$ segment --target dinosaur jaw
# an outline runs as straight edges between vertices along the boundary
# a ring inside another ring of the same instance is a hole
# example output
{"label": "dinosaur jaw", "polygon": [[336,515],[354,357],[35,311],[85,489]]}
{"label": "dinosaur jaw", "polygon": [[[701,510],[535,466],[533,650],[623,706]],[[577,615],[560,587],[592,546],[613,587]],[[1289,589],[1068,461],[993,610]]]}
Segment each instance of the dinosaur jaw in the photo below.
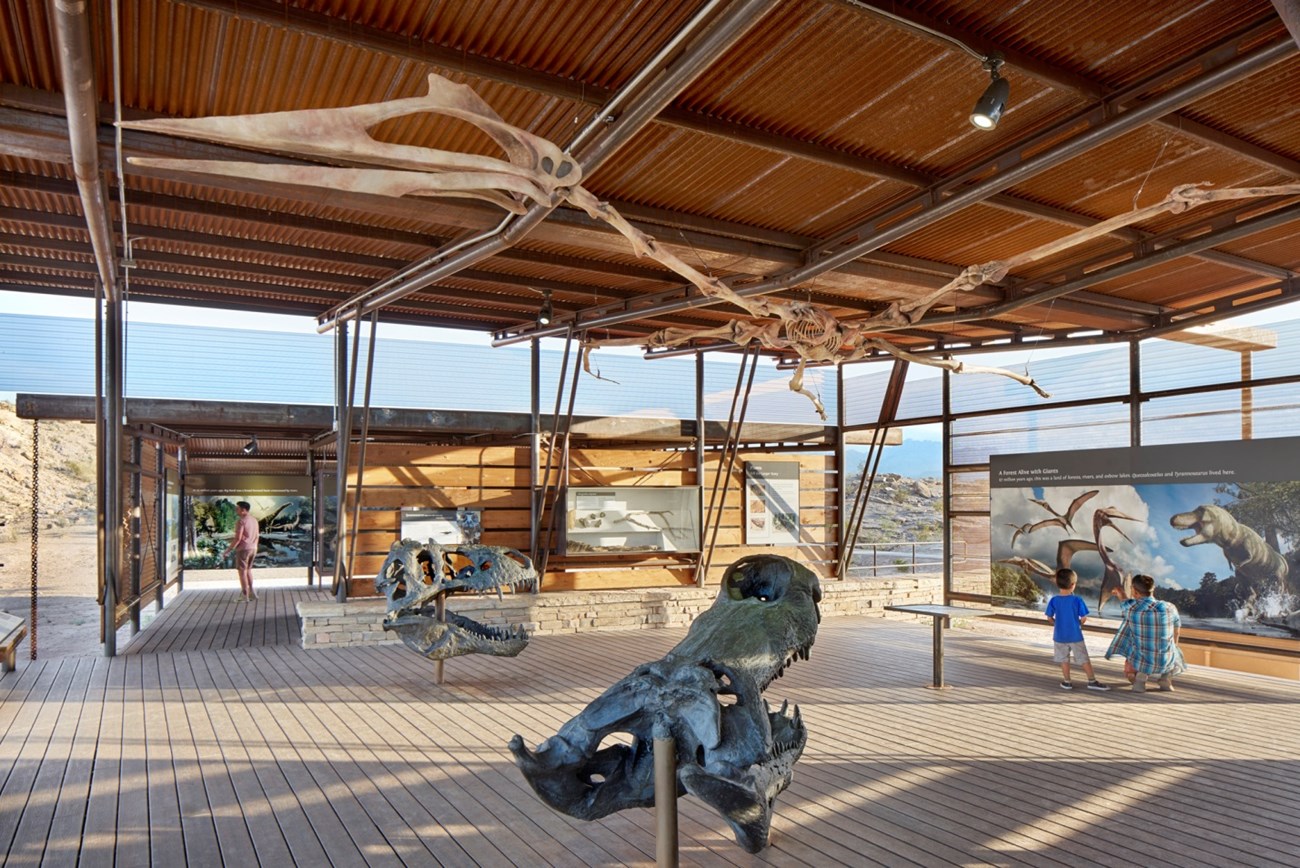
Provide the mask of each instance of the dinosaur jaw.
{"label": "dinosaur jaw", "polygon": [[1176,529],[1193,531],[1193,535],[1179,539],[1180,546],[1189,547],[1205,543],[1209,541],[1204,533],[1202,521],[1191,513],[1174,514],[1170,519],[1170,525]]}
{"label": "dinosaur jaw", "polygon": [[761,692],[797,660],[808,658],[819,620],[820,583],[813,571],[791,559],[767,555],[744,557],[729,567],[715,604],[696,618],[684,639],[661,659],[643,664],[603,693],[532,752],[517,735],[509,746],[526,780],[549,807],[584,820],[598,819],[621,809],[654,805],[654,752],[661,739],[672,737],[678,794],[692,793],[723,815],[743,848],[755,853],[767,844],[773,801],[788,785],[808,735],[798,708],[785,703],[773,713]]}
{"label": "dinosaur jaw", "polygon": [[405,644],[418,653],[430,659],[440,660],[471,653],[512,657],[518,655],[528,644],[529,636],[521,625],[505,628],[489,627],[459,614],[447,612],[445,622],[439,622],[429,606],[422,610],[399,615],[391,620],[385,619],[383,630],[396,632]]}

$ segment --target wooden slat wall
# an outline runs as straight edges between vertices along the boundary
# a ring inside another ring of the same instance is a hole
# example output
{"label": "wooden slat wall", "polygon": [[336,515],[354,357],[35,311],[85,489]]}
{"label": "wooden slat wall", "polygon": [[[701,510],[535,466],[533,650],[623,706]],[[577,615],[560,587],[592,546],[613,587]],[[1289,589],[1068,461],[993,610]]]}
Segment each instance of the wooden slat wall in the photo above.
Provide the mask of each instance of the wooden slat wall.
{"label": "wooden slat wall", "polygon": [[[474,508],[482,510],[483,544],[513,547],[526,552],[529,547],[530,489],[529,478],[530,456],[527,446],[454,447],[398,444],[368,444],[365,468],[361,476],[361,509],[355,545],[354,577],[349,583],[349,596],[366,596],[375,594],[372,578],[380,568],[391,544],[400,537],[401,507],[444,508]],[[355,456],[349,469],[346,521],[351,524],[358,480]]]}
{"label": "wooden slat wall", "polygon": [[[133,609],[155,602],[166,584],[165,567],[165,530],[158,518],[160,501],[166,496],[165,471],[179,469],[178,448],[147,437],[136,438],[128,434],[124,444],[127,454],[134,456],[137,442],[139,447],[139,464],[125,474],[128,481],[121,492],[121,505],[130,530],[124,537],[117,585],[115,619],[119,628],[129,620]],[[138,551],[139,593],[135,592],[134,573]],[[139,503],[134,496],[134,477],[139,474]],[[139,518],[133,517],[138,506]]]}
{"label": "wooden slat wall", "polygon": [[[724,504],[722,518],[707,580],[708,584],[719,583],[726,567],[739,558],[753,554],[777,554],[797,559],[811,567],[825,580],[832,576],[838,556],[839,492],[834,454],[812,453],[787,454],[741,453],[737,459]],[[798,461],[800,465],[800,505],[801,543],[797,546],[746,546],[743,542],[744,506],[743,463],[747,461]],[[706,484],[711,486],[717,473],[717,461],[707,460],[705,474]],[[706,488],[705,501],[707,507],[709,496]]]}
{"label": "wooden slat wall", "polygon": [[[450,508],[462,507],[482,509],[483,543],[528,551],[531,488],[529,451],[525,446],[455,447],[400,444],[369,444],[362,480],[361,511],[357,527],[355,566],[349,596],[365,596],[375,593],[372,579],[400,532],[401,507]],[[743,555],[766,552],[798,557],[828,577],[837,556],[838,493],[833,455],[823,453],[774,456],[766,453],[745,453],[736,461],[724,507],[708,582],[718,582],[725,567]],[[804,543],[796,547],[743,546],[743,461],[776,459],[800,462],[800,513]],[[695,577],[696,555],[566,556],[552,554],[543,581],[544,590],[599,590],[692,585]],[[568,486],[676,486],[697,484],[694,452],[690,451],[587,447],[571,451]],[[712,485],[717,471],[716,457],[710,456],[705,465],[704,485]],[[348,479],[350,492],[355,492],[358,479],[354,460]],[[350,493],[347,514],[350,522],[354,498]]]}

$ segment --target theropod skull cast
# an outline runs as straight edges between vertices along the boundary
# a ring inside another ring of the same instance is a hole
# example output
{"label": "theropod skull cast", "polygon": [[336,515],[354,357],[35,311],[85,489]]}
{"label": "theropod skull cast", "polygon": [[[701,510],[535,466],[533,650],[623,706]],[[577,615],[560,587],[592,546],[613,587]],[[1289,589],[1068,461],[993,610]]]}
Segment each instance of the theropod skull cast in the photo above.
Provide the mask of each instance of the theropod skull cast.
{"label": "theropod skull cast", "polygon": [[[581,819],[596,819],[626,808],[653,806],[654,737],[669,734],[676,740],[677,794],[691,793],[717,809],[731,826],[740,845],[755,853],[767,844],[774,798],[787,787],[808,735],[798,708],[771,711],[761,694],[797,658],[807,659],[819,622],[820,583],[812,570],[786,557],[759,555],[741,559],[728,568],[717,601],[694,621],[684,639],[661,659],[642,665],[607,690],[532,752],[518,734],[509,742],[518,766],[534,790],[552,808]],[[630,743],[601,744],[607,736],[618,733],[630,737]]]}
{"label": "theropod skull cast", "polygon": [[505,628],[489,627],[456,613],[444,612],[445,620],[438,619],[436,601],[440,596],[457,592],[500,593],[505,586],[517,590],[534,589],[537,575],[530,558],[513,549],[480,545],[441,546],[435,543],[422,544],[414,540],[406,539],[394,544],[376,579],[376,588],[389,599],[382,629],[396,632],[407,646],[426,657],[437,660],[473,653],[516,657],[526,646],[530,637],[522,627]]}

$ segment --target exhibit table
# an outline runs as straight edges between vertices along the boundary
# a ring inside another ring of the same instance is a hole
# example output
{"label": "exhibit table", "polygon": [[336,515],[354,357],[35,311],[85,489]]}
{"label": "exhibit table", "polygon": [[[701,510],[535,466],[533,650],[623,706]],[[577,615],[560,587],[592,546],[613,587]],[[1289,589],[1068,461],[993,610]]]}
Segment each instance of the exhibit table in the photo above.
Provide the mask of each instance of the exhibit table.
{"label": "exhibit table", "polygon": [[980,617],[995,614],[992,610],[986,609],[933,604],[916,604],[914,605],[890,605],[883,607],[888,611],[894,611],[927,616],[931,617],[933,622],[933,682],[931,686],[936,689],[945,687],[943,675],[943,629],[949,625],[949,617]]}

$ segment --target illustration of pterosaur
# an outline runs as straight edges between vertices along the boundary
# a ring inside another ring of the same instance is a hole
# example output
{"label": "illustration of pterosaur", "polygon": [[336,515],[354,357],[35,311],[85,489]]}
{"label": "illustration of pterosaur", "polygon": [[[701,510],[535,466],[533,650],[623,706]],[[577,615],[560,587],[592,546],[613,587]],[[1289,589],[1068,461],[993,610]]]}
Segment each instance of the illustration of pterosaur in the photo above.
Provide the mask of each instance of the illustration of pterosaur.
{"label": "illustration of pterosaur", "polygon": [[1052,514],[1055,519],[1060,519],[1062,527],[1072,532],[1075,530],[1072,524],[1072,520],[1082,505],[1087,501],[1099,493],[1099,490],[1091,490],[1077,496],[1070,504],[1064,513],[1058,513],[1047,500],[1030,498],[1030,502],[1037,504]]}
{"label": "illustration of pterosaur", "polygon": [[1073,557],[1080,552],[1094,552],[1098,550],[1098,545],[1090,540],[1076,539],[1064,539],[1058,544],[1057,553],[1057,569],[1070,569]]}
{"label": "illustration of pterosaur", "polygon": [[1062,518],[1050,518],[1034,523],[1027,523],[1020,525],[1008,523],[1007,526],[1015,529],[1011,541],[1011,545],[1013,549],[1019,536],[1032,533],[1043,528],[1051,526],[1056,526],[1065,529],[1066,525]]}
{"label": "illustration of pterosaur", "polygon": [[1097,508],[1093,516],[1093,530],[1095,538],[1099,545],[1101,532],[1105,527],[1111,527],[1128,541],[1133,542],[1113,521],[1119,519],[1131,521],[1139,521],[1140,519],[1124,514],[1114,507]]}
{"label": "illustration of pterosaur", "polygon": [[1095,510],[1093,517],[1093,527],[1097,550],[1101,558],[1103,566],[1103,574],[1099,594],[1097,613],[1099,617],[1106,601],[1113,591],[1117,589],[1123,594],[1127,594],[1129,576],[1107,555],[1110,550],[1101,545],[1101,535],[1103,530],[1108,527],[1112,528],[1131,543],[1131,539],[1114,523],[1115,519],[1139,521],[1139,519],[1125,514],[1112,506]]}
{"label": "illustration of pterosaur", "polygon": [[1037,576],[1047,579],[1055,579],[1055,570],[1042,562],[1032,558],[1020,556],[1015,556],[1010,558],[1001,559],[997,562],[1018,567],[1031,577]]}

